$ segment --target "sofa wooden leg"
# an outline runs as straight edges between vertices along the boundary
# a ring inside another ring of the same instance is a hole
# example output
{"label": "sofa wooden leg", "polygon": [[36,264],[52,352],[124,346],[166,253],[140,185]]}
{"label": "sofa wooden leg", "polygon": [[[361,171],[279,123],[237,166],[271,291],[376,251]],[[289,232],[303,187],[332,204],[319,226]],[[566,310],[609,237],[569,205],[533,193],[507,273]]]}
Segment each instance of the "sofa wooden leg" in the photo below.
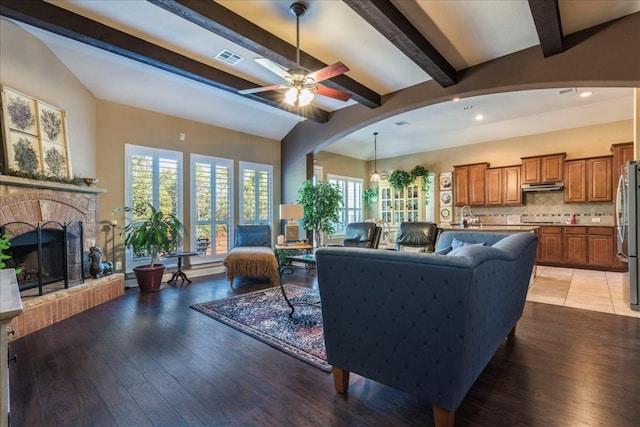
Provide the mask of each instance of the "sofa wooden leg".
{"label": "sofa wooden leg", "polygon": [[337,392],[342,394],[346,393],[348,389],[349,379],[349,371],[343,369],[333,365],[332,370],[334,381],[335,388]]}
{"label": "sofa wooden leg", "polygon": [[434,419],[435,427],[454,427],[454,423],[455,411],[449,411],[441,407],[434,404],[433,407]]}
{"label": "sofa wooden leg", "polygon": [[517,324],[513,326],[513,327],[508,334],[508,336],[509,338],[515,336],[516,334],[516,330]]}

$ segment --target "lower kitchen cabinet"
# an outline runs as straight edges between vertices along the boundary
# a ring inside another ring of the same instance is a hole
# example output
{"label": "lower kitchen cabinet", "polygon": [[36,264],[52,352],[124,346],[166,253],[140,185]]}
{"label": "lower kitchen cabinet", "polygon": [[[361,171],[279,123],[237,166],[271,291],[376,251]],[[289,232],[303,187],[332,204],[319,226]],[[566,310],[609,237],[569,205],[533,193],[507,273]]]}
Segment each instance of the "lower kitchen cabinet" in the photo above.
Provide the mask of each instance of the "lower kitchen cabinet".
{"label": "lower kitchen cabinet", "polygon": [[589,227],[588,244],[588,259],[589,265],[605,267],[609,268],[614,265],[615,253],[615,230],[611,227]]}
{"label": "lower kitchen cabinet", "polygon": [[539,238],[537,258],[538,264],[574,268],[620,270],[619,266],[614,263],[615,257],[615,232],[614,227],[582,226],[542,226],[538,233]]}

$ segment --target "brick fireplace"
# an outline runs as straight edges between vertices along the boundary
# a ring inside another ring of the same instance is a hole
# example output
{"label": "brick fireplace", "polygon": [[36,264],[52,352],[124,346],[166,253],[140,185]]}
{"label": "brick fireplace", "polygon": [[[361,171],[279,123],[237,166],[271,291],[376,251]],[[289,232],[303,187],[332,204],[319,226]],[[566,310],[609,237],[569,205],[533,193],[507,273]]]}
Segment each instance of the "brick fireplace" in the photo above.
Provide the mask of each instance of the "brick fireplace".
{"label": "brick fireplace", "polygon": [[[28,234],[35,228],[50,221],[65,224],[82,223],[82,234],[81,251],[87,251],[99,241],[98,196],[106,191],[98,188],[27,179],[0,174],[0,226],[12,223],[11,235]],[[16,332],[13,339],[27,334],[124,294],[124,274],[114,274],[100,279],[86,279],[84,283],[71,288],[58,290],[43,296],[22,296],[24,307],[23,313],[12,321],[11,326]],[[20,227],[20,222],[27,223]]]}

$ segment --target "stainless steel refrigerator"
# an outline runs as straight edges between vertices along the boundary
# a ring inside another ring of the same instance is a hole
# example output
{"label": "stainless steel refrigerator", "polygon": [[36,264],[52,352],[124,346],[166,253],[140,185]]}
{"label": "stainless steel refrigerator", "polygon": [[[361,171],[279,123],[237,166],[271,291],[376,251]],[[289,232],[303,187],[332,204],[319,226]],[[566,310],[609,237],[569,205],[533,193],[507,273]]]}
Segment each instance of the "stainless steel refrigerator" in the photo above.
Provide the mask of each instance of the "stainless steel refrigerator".
{"label": "stainless steel refrigerator", "polygon": [[619,259],[627,263],[629,267],[629,300],[631,309],[640,311],[639,295],[640,287],[640,282],[638,266],[638,222],[640,219],[640,161],[629,161],[626,166],[624,174],[620,176],[617,193],[616,202],[617,251]]}

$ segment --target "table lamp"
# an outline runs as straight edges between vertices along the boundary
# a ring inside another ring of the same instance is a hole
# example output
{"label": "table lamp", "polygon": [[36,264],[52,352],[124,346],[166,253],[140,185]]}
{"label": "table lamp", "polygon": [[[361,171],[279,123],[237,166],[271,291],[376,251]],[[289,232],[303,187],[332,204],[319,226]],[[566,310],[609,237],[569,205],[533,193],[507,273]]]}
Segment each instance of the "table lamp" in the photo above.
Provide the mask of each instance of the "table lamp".
{"label": "table lamp", "polygon": [[295,220],[298,220],[304,218],[304,209],[303,205],[297,204],[280,204],[280,219],[286,219],[289,221],[285,226],[285,241],[295,241],[299,239],[299,226]]}

